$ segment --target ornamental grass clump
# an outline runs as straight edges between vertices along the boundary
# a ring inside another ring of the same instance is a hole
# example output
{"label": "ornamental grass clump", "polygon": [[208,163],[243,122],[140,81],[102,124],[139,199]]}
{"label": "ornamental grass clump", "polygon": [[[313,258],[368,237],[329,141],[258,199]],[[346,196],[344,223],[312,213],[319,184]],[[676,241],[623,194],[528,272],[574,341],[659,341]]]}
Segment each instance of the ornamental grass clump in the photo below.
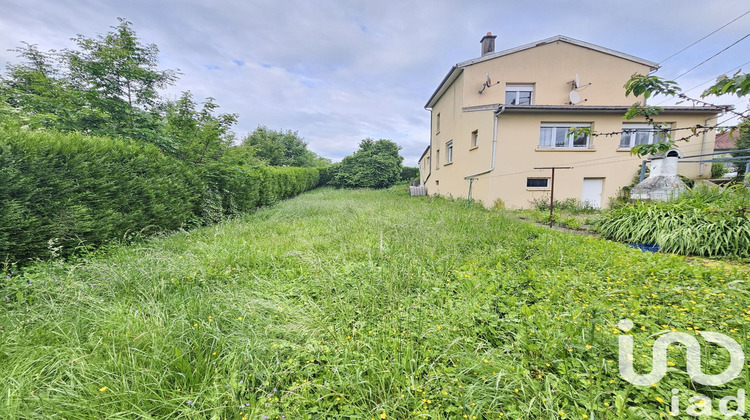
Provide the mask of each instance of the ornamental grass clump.
{"label": "ornamental grass clump", "polygon": [[606,238],[623,242],[657,244],[663,252],[711,257],[727,257],[746,258],[750,257],[750,190],[746,187],[738,185],[728,188],[702,187],[694,189],[669,202],[638,202],[609,211],[602,216],[598,223],[599,232]]}

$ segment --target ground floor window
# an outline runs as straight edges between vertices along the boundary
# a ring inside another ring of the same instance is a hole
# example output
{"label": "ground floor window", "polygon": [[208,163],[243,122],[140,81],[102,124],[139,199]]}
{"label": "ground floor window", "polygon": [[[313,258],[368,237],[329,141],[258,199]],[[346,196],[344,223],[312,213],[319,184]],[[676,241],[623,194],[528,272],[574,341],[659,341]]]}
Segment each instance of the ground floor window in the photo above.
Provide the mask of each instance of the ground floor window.
{"label": "ground floor window", "polygon": [[579,148],[588,148],[590,143],[590,136],[586,133],[575,132],[574,128],[591,128],[591,123],[541,123],[540,132],[539,149],[556,149]]}
{"label": "ground floor window", "polygon": [[527,188],[534,189],[548,189],[549,187],[549,178],[527,178],[526,185]]}

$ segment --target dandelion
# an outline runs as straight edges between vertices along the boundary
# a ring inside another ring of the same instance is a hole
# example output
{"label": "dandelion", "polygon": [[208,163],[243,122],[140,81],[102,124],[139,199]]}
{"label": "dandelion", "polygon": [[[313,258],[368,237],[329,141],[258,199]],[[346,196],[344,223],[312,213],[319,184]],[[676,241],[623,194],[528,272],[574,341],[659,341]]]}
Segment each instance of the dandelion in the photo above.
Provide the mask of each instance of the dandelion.
{"label": "dandelion", "polygon": [[107,390],[108,389],[105,385],[105,387],[102,387],[98,389],[99,392],[103,392]]}

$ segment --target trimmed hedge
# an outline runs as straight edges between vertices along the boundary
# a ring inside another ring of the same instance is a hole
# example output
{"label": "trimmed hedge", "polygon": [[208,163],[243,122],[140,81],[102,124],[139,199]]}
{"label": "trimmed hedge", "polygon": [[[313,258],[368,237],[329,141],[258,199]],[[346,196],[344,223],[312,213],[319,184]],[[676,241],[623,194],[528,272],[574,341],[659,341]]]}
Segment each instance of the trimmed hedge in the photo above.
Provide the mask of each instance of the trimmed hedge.
{"label": "trimmed hedge", "polygon": [[0,262],[21,263],[30,259],[45,258],[54,255],[71,255],[78,247],[100,245],[109,240],[127,239],[130,233],[153,233],[209,223],[293,196],[316,186],[319,175],[317,169],[295,168],[258,168],[212,165],[197,168],[161,153],[156,147],[123,140],[82,135],[0,128]]}

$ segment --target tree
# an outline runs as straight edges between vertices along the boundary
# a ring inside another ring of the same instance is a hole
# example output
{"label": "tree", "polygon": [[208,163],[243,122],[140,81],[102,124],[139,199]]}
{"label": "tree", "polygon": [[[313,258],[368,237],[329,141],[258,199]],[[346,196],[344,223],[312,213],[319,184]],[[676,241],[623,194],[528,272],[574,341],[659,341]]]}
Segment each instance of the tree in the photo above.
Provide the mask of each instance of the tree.
{"label": "tree", "polygon": [[[750,149],[750,120],[746,120],[744,123],[744,127],[741,129],[740,134],[735,144],[735,150]],[[737,164],[737,169],[738,175],[746,174],[746,164],[743,162]],[[733,152],[731,156],[738,157],[746,157],[750,158],[750,151],[745,151],[743,152]]]}
{"label": "tree", "polygon": [[400,147],[392,141],[383,139],[377,140],[366,138],[360,142],[358,150],[353,154],[344,158],[340,164],[330,184],[339,188],[386,188],[398,181],[402,173],[402,158],[399,153]]}
{"label": "tree", "polygon": [[92,134],[123,136],[158,143],[159,127],[161,117],[158,113],[159,98],[158,90],[174,83],[177,77],[177,71],[157,69],[158,48],[153,44],[143,45],[138,39],[131,23],[120,18],[118,26],[112,27],[113,31],[95,38],[89,38],[79,35],[75,38],[78,50],[51,51],[43,52],[36,45],[25,44],[15,50],[24,61],[20,64],[7,66],[6,75],[0,79],[0,99],[8,106],[0,107],[0,112],[8,116],[8,107],[15,111],[20,121],[31,128],[53,128],[63,131],[78,131]]}
{"label": "tree", "polygon": [[185,161],[196,164],[201,164],[210,161],[218,161],[232,144],[234,139],[234,134],[231,129],[238,119],[238,114],[213,114],[219,107],[210,96],[202,105],[202,109],[198,110],[198,104],[194,101],[191,91],[185,91],[178,100],[167,103],[164,107],[165,118],[164,129],[164,137],[160,142],[159,147]]}
{"label": "tree", "polygon": [[313,167],[330,165],[330,160],[319,156],[307,148],[307,143],[299,136],[298,132],[289,130],[285,131],[281,131],[271,130],[264,126],[258,126],[255,131],[250,134],[243,140],[242,145],[255,149],[255,156],[271,166]]}
{"label": "tree", "polygon": [[94,108],[101,110],[107,119],[101,122],[104,126],[98,128],[112,135],[121,135],[142,139],[152,137],[153,133],[148,127],[155,115],[148,112],[158,103],[158,90],[170,85],[177,79],[177,72],[173,70],[157,70],[159,48],[154,44],[143,45],[138,39],[129,21],[118,17],[120,24],[112,27],[113,31],[95,38],[88,38],[80,34],[74,39],[79,50],[67,50],[63,52],[73,86],[79,90],[85,92],[87,102]]}

